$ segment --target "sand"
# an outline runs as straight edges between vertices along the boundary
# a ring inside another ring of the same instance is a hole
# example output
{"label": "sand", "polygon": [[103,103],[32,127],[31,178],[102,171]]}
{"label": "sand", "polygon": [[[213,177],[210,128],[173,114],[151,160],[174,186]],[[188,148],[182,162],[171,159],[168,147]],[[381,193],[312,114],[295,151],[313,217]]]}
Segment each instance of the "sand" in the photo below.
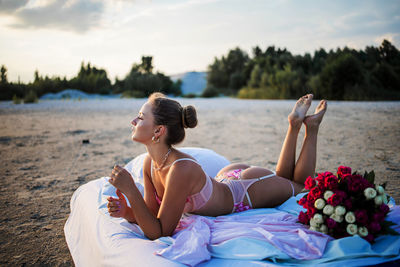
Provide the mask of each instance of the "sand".
{"label": "sand", "polygon": [[[74,265],[64,238],[63,227],[70,211],[69,202],[73,193],[80,185],[108,174],[115,163],[124,164],[145,151],[144,147],[130,140],[130,122],[145,100],[123,99],[72,101],[43,101],[38,104],[14,105],[9,102],[0,102],[0,155],[2,161],[0,171],[0,265]],[[387,192],[399,203],[400,199],[400,118],[400,102],[339,102],[329,101],[326,115],[319,131],[317,171],[335,171],[339,165],[347,165],[358,171],[375,170],[377,182],[388,182]],[[188,130],[186,140],[179,146],[192,146],[210,148],[223,155],[233,162],[242,162],[274,169],[276,164],[287,127],[287,116],[296,101],[241,100],[226,98],[214,99],[179,99],[183,104],[192,104],[197,107],[199,123],[198,127]],[[300,150],[304,133],[302,129],[297,143]],[[318,101],[314,101],[311,110],[315,108]],[[85,145],[82,140],[90,140]]]}

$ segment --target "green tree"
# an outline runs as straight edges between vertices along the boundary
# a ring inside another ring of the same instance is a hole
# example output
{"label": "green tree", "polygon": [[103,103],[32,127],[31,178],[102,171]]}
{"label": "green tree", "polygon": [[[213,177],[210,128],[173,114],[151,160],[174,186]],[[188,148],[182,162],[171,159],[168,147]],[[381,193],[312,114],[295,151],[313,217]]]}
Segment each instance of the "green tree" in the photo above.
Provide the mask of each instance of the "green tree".
{"label": "green tree", "polygon": [[144,73],[152,73],[153,68],[152,61],[152,56],[142,56],[142,60],[141,67]]}
{"label": "green tree", "polygon": [[250,81],[249,79],[248,85],[249,87],[256,88],[260,87],[260,83],[261,79],[262,71],[259,65],[255,65],[250,75]]}
{"label": "green tree", "polygon": [[239,89],[247,83],[247,72],[245,71],[247,62],[249,61],[248,55],[238,47],[229,51],[226,57],[224,55],[221,59],[215,58],[213,63],[209,65],[208,69],[207,82],[207,87],[214,88],[211,90],[216,90],[220,93],[227,95],[236,95]]}
{"label": "green tree", "polygon": [[77,76],[71,79],[70,83],[71,87],[81,90],[88,93],[92,93],[107,94],[111,93],[111,81],[108,79],[106,71],[103,69],[98,69],[97,67],[93,66],[88,62],[86,66],[82,61],[80,69]]}
{"label": "green tree", "polygon": [[365,79],[361,63],[358,59],[351,54],[345,53],[334,58],[327,62],[320,75],[321,94],[328,99],[332,99],[343,100],[345,95],[345,94],[354,95],[358,93],[351,90],[359,89],[359,86],[364,84]]}
{"label": "green tree", "polygon": [[114,87],[114,91],[117,90],[122,92],[124,96],[131,97],[145,97],[149,96],[152,92],[162,92],[169,95],[173,95],[178,96],[182,94],[181,87],[181,81],[176,82],[178,83],[173,83],[171,79],[167,76],[162,73],[158,72],[155,74],[152,73],[152,62],[151,64],[152,57],[142,57],[142,63],[138,64],[134,63],[130,71],[123,81],[118,80],[118,85]]}
{"label": "green tree", "polygon": [[0,71],[1,74],[0,79],[1,84],[6,84],[8,83],[7,76],[7,69],[4,64],[3,66],[2,64]]}

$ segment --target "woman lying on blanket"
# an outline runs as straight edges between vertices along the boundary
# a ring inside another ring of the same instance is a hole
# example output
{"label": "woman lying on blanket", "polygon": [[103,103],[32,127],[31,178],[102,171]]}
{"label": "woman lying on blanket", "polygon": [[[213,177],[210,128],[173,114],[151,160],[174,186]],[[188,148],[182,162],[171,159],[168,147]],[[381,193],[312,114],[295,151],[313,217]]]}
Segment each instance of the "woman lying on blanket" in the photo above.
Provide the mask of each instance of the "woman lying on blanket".
{"label": "woman lying on blanket", "polygon": [[[144,198],[140,193],[128,171],[118,165],[114,167],[109,181],[117,190],[118,199],[109,197],[108,209],[112,217],[122,217],[131,222],[137,223],[148,238],[153,239],[172,234],[181,218],[182,213],[188,212],[208,216],[217,216],[245,210],[249,208],[264,208],[277,206],[303,190],[305,179],[315,173],[317,139],[318,129],[327,108],[327,101],[321,100],[313,115],[305,116],[312,102],[313,95],[309,94],[302,97],[297,101],[292,111],[288,116],[289,126],[276,169],[276,173],[264,168],[240,164],[232,164],[221,169],[215,179],[209,177],[192,157],[173,148],[175,144],[179,143],[185,138],[185,128],[194,128],[197,124],[196,109],[192,106],[182,107],[177,101],[170,99],[159,93],[153,93],[142,107],[138,115],[131,123],[133,127],[132,139],[146,146],[148,154],[144,161],[143,171],[144,177]],[[306,129],[304,142],[296,164],[295,161],[297,136],[303,123]],[[121,192],[125,194],[131,204],[130,208]]]}

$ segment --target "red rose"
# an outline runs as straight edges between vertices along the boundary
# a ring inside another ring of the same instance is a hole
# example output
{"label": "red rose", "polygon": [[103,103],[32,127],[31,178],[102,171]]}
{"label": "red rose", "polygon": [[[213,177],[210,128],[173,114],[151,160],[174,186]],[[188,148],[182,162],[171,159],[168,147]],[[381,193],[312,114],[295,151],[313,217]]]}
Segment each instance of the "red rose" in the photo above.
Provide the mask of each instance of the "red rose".
{"label": "red rose", "polygon": [[344,174],[341,176],[342,180],[346,180],[351,179],[352,175],[350,174]]}
{"label": "red rose", "polygon": [[324,182],[320,182],[322,183],[318,183],[317,186],[323,193],[324,191],[325,193],[326,189]]}
{"label": "red rose", "polygon": [[364,178],[363,177],[361,181],[362,185],[362,190],[366,190],[364,189],[368,188],[370,187],[373,188],[375,187]]}
{"label": "red rose", "polygon": [[356,221],[364,226],[367,225],[368,221],[368,216],[366,210],[357,210],[356,212],[355,210]]}
{"label": "red rose", "polygon": [[345,206],[347,210],[351,210],[352,206],[352,202],[351,199],[346,199],[344,202],[344,206]]}
{"label": "red rose", "polygon": [[319,173],[317,177],[314,179],[319,183],[317,184],[322,184],[320,183],[324,184],[325,178],[324,174],[323,173]]}
{"label": "red rose", "polygon": [[307,210],[307,212],[309,219],[313,218],[314,214],[315,216],[316,211],[317,211],[315,207],[308,207]]}
{"label": "red rose", "polygon": [[336,228],[337,224],[338,223],[334,220],[330,218],[328,218],[327,217],[326,222],[327,227],[331,229]]}
{"label": "red rose", "polygon": [[338,179],[337,177],[333,175],[330,175],[325,178],[325,187],[332,190],[337,188],[338,186]]}
{"label": "red rose", "polygon": [[[389,211],[390,210],[388,206],[389,205],[383,204],[381,204],[379,208],[381,213],[385,214],[386,215]],[[385,197],[387,196],[382,196]]]}
{"label": "red rose", "polygon": [[301,211],[298,217],[299,222],[303,224],[308,224],[309,220],[309,218],[307,214],[302,211]]}
{"label": "red rose", "polygon": [[379,223],[377,222],[371,222],[368,228],[371,231],[369,232],[378,233],[381,229],[381,227]]}
{"label": "red rose", "polygon": [[324,193],[319,187],[316,187],[312,188],[309,194],[313,194],[312,195],[315,200],[323,197],[323,193]]}
{"label": "red rose", "polygon": [[307,194],[307,201],[312,202],[312,205],[314,205],[315,200],[316,200],[314,195],[310,193]]}
{"label": "red rose", "polygon": [[333,194],[329,199],[328,197],[327,203],[330,205],[334,206],[334,207],[340,204],[341,204],[342,200],[343,200],[340,194],[337,193]]}
{"label": "red rose", "polygon": [[347,179],[348,185],[348,187],[349,191],[354,192],[358,192],[362,190],[364,190],[363,178],[359,175],[353,175]]}
{"label": "red rose", "polygon": [[339,177],[344,178],[342,177],[346,174],[351,174],[351,168],[346,166],[339,166],[338,171],[337,173]]}
{"label": "red rose", "polygon": [[304,198],[301,198],[298,202],[298,204],[304,207],[305,203],[306,205],[307,199],[303,197]]}
{"label": "red rose", "polygon": [[382,222],[384,220],[385,214],[380,212],[378,212],[374,214],[373,217],[373,221],[378,222]]}
{"label": "red rose", "polygon": [[334,190],[334,193],[338,194],[338,195],[341,199],[341,203],[345,198],[346,200],[347,196],[346,192],[339,190]]}
{"label": "red rose", "polygon": [[310,176],[306,179],[305,184],[305,189],[309,190],[313,188],[314,186],[315,188],[316,183],[314,179]]}

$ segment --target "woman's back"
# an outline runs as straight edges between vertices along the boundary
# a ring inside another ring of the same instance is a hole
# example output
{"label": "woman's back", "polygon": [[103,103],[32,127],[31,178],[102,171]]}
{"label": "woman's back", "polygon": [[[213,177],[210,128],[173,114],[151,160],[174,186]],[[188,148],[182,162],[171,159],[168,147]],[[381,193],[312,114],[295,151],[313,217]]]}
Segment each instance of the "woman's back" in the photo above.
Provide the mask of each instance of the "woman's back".
{"label": "woman's back", "polygon": [[[181,179],[175,181],[178,183],[184,183],[186,186],[191,188],[190,193],[187,197],[185,205],[184,212],[188,212],[201,215],[214,216],[221,215],[221,210],[226,210],[226,214],[231,212],[230,206],[233,200],[229,200],[229,190],[227,190],[226,186],[215,181],[214,179],[207,175],[199,163],[190,156],[184,153],[180,152],[179,158],[170,160],[173,162],[168,164],[160,171],[155,170],[153,163],[149,156],[150,166],[146,164],[150,175],[149,179],[154,187],[154,196],[159,205],[161,205],[165,190],[166,181],[168,174],[172,168],[184,168],[190,171],[190,175]],[[179,186],[176,184],[172,184],[172,186]]]}

